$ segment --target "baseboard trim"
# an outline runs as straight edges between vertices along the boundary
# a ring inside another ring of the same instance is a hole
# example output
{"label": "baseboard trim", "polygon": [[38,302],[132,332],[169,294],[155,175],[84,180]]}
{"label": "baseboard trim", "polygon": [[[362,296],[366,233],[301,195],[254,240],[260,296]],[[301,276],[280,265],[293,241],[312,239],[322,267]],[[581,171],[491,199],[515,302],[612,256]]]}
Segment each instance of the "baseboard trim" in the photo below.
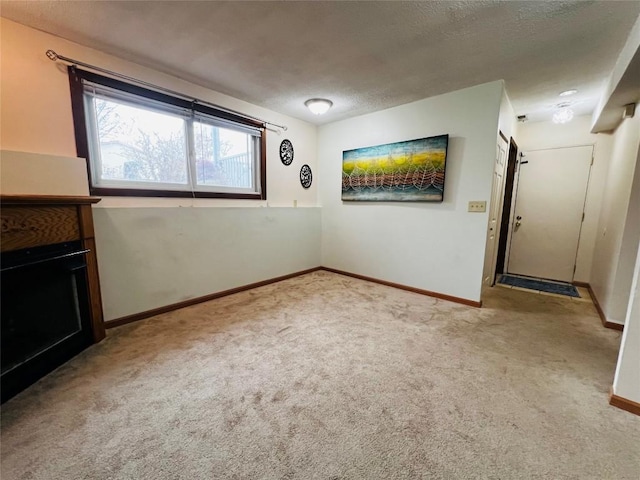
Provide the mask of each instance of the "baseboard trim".
{"label": "baseboard trim", "polygon": [[636,415],[640,416],[640,403],[615,395],[611,390],[609,404],[613,406],[621,409]]}
{"label": "baseboard trim", "polygon": [[481,302],[416,288],[370,277],[327,267],[320,266],[305,270],[238,287],[215,293],[190,299],[149,310],[111,320],[105,322],[105,328],[109,329],[127,324],[172,311],[219,298],[274,283],[320,270],[326,271],[408,291],[432,297],[437,298],[478,308],[482,306]]}
{"label": "baseboard trim", "polygon": [[617,323],[608,321],[590,284],[582,282],[573,282],[573,285],[581,287],[588,288],[587,289],[597,311],[601,320],[602,325],[606,328],[612,329],[614,330],[623,331],[625,325]]}
{"label": "baseboard trim", "polygon": [[383,280],[340,270],[328,267],[320,267],[320,270],[322,270],[371,282],[420,294],[457,303],[480,308],[482,305],[482,301],[474,301],[467,299],[448,295],[436,292],[425,290],[404,285]]}
{"label": "baseboard trim", "polygon": [[322,267],[315,267],[309,269],[265,280],[211,294],[194,298],[149,310],[126,316],[111,320],[105,322],[105,328],[109,329],[138,321],[154,316],[183,308],[237,293],[274,283],[306,274],[322,269]]}

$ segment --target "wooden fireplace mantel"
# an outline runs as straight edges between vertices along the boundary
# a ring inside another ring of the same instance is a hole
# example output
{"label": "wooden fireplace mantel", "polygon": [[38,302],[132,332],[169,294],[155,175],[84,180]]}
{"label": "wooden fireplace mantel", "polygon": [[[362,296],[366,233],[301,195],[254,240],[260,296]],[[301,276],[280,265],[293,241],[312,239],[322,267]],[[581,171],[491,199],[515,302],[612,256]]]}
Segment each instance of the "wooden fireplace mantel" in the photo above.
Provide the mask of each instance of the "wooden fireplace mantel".
{"label": "wooden fireplace mantel", "polygon": [[100,201],[100,197],[82,196],[1,195],[0,194],[1,239],[0,250],[4,252],[71,241],[80,241],[83,248],[90,251],[86,254],[88,288],[90,311],[90,321],[94,344],[105,338],[105,331],[96,253],[95,238],[91,205]]}
{"label": "wooden fireplace mantel", "polygon": [[0,195],[0,202],[4,205],[64,205],[75,204],[77,205],[92,204],[98,203],[101,199],[100,197],[88,196],[60,196],[38,195]]}

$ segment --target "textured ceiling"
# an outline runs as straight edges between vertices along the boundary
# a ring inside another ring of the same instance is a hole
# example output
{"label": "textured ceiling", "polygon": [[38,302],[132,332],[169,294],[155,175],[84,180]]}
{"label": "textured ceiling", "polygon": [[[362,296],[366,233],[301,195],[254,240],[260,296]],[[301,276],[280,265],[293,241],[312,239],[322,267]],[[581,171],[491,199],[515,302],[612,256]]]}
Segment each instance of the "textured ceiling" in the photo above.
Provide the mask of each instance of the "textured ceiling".
{"label": "textured ceiling", "polygon": [[[580,92],[572,98],[577,113],[592,113],[619,52],[640,12],[640,1],[543,1],[507,2],[485,1],[377,2],[196,2],[114,1],[102,2],[1,1],[1,16],[179,77],[284,114],[320,124],[354,116],[503,78],[517,114],[527,114],[531,120],[549,119],[560,91],[576,87]],[[334,109],[320,118],[307,111],[303,102],[310,97],[325,97],[334,101]]]}

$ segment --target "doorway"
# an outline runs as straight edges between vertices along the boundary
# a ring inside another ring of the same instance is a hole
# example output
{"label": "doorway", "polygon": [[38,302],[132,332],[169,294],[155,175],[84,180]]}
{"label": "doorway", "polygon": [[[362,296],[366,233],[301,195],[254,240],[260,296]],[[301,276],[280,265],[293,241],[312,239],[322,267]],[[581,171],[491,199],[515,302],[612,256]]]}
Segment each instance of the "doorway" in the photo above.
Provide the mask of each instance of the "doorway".
{"label": "doorway", "polygon": [[515,181],[515,177],[518,161],[517,162],[518,146],[512,137],[510,140],[506,175],[505,182],[505,191],[502,210],[500,231],[498,245],[498,252],[496,264],[496,269],[494,273],[494,283],[497,275],[505,272],[505,265],[507,249],[507,244],[509,233],[509,224],[511,216],[511,212],[513,207],[513,198]]}
{"label": "doorway", "polygon": [[584,214],[584,208],[593,155],[593,146],[580,146],[526,152],[525,157],[526,161],[521,162],[518,175],[517,192],[507,267],[507,273],[567,282],[573,282],[577,253]]}
{"label": "doorway", "polygon": [[496,149],[496,155],[494,166],[491,197],[489,215],[489,221],[485,251],[485,257],[483,269],[483,284],[493,286],[495,281],[496,263],[498,255],[498,242],[504,190],[505,183],[504,178],[507,160],[507,153],[509,146],[509,142],[502,132],[499,132],[499,136]]}

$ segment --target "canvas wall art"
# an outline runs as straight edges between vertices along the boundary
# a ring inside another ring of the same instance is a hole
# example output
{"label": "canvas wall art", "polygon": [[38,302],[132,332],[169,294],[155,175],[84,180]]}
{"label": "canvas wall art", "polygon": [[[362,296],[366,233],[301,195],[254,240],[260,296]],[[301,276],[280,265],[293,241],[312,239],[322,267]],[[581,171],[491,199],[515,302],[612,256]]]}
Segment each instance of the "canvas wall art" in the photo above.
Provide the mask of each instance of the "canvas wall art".
{"label": "canvas wall art", "polygon": [[342,201],[378,201],[439,202],[443,200],[446,161],[448,144],[448,135],[436,136],[344,151],[342,167]]}

